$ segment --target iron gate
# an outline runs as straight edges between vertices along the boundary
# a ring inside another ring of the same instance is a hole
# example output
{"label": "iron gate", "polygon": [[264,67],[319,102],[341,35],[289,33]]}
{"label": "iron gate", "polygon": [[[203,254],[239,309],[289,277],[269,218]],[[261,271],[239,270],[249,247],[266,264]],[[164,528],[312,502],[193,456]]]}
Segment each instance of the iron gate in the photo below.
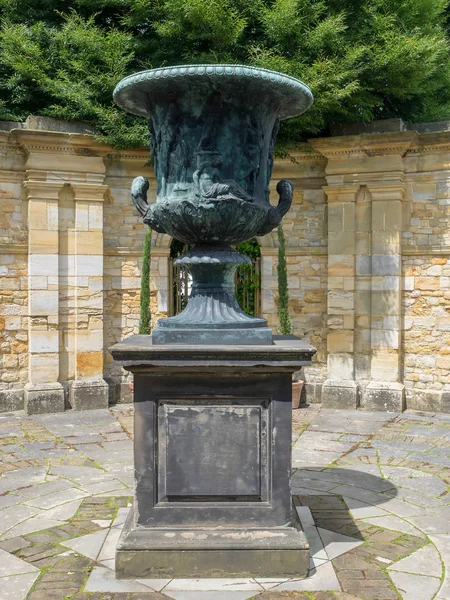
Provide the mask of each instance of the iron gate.
{"label": "iron gate", "polygon": [[[260,275],[260,257],[254,257],[252,261],[251,265],[242,265],[236,270],[235,285],[236,296],[244,312],[252,316],[259,317],[261,312]],[[190,291],[190,277],[186,267],[174,264],[175,258],[169,258],[169,290],[171,290],[169,305],[169,316],[175,315],[181,312],[185,307],[187,303]]]}

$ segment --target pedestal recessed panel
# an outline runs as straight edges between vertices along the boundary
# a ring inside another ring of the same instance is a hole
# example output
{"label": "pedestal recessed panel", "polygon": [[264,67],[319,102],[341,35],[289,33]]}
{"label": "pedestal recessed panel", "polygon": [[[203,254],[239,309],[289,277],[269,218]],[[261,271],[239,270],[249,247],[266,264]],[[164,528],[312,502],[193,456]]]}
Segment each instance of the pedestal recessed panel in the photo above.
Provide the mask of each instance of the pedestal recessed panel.
{"label": "pedestal recessed panel", "polygon": [[218,405],[216,400],[210,403],[204,400],[188,403],[184,400],[180,401],[160,402],[158,413],[158,470],[159,488],[158,499],[169,501],[206,501],[261,500],[262,482],[262,472],[266,467],[266,420],[261,413],[266,412],[262,405]]}
{"label": "pedestal recessed panel", "polygon": [[216,526],[220,525],[257,527],[284,526],[291,521],[290,478],[291,408],[292,386],[290,372],[260,372],[247,374],[236,365],[226,371],[197,372],[193,370],[185,373],[171,367],[164,376],[149,370],[147,374],[135,373],[135,413],[136,523],[138,527]]}

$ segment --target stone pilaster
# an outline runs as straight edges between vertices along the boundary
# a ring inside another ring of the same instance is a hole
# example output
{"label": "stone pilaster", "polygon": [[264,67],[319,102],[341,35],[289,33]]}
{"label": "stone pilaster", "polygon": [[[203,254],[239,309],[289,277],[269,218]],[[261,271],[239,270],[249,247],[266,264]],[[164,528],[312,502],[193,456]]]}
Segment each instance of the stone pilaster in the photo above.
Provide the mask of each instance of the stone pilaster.
{"label": "stone pilaster", "polygon": [[74,193],[75,219],[73,255],[69,254],[74,271],[74,328],[73,333],[74,345],[73,349],[75,378],[69,388],[69,402],[73,409],[78,410],[106,408],[108,404],[108,387],[103,378],[103,207],[104,196],[107,187],[103,185],[77,182],[71,184]]}
{"label": "stone pilaster", "polygon": [[349,185],[324,187],[328,200],[328,334],[327,339],[328,361],[328,379],[324,382],[322,390],[322,402],[324,406],[340,408],[356,408],[359,403],[359,389],[355,379],[354,343],[355,327],[355,276],[356,272],[355,255],[356,248],[355,241],[356,196],[359,186]]}
{"label": "stone pilaster", "polygon": [[[95,347],[103,348],[103,336],[100,324],[103,320],[103,306],[95,303],[92,296],[102,294],[103,254],[102,215],[90,207],[102,200],[104,192],[105,165],[103,159],[104,148],[87,136],[70,134],[63,132],[33,131],[24,129],[12,132],[11,137],[25,154],[25,187],[28,201],[29,257],[29,288],[30,342],[29,381],[25,390],[25,406],[29,412],[47,412],[64,409],[64,398],[67,391],[73,407],[77,408],[71,388],[82,377],[78,357],[82,348],[88,347],[90,376],[85,375],[87,386],[95,390],[94,396],[103,398],[106,385],[102,380],[101,365],[91,360]],[[85,336],[85,328],[97,327],[98,338]],[[83,324],[78,316],[83,312],[89,315],[92,322]],[[84,306],[84,286],[89,293]],[[96,408],[95,400],[85,403]],[[89,230],[89,217],[95,225]],[[100,281],[94,281],[94,273],[100,277]],[[80,202],[78,215],[76,203]],[[87,221],[87,228],[80,223]]]}
{"label": "stone pilaster", "polygon": [[270,327],[276,332],[278,327],[277,308],[278,283],[277,278],[278,248],[269,246],[260,246],[260,276],[261,298],[261,317],[266,318]]}
{"label": "stone pilaster", "polygon": [[[158,319],[168,317],[170,300],[169,295],[171,291],[169,280],[169,263],[170,247],[158,247],[152,246],[151,251],[150,285],[151,303],[152,327],[155,327]],[[140,289],[140,277],[139,279],[139,291]]]}
{"label": "stone pilaster", "polygon": [[372,215],[371,266],[372,275],[371,288],[371,318],[370,322],[371,332],[371,380],[365,389],[363,400],[364,407],[368,409],[402,411],[404,407],[404,384],[400,383],[401,351],[401,305],[402,275],[401,268],[402,202],[405,190],[404,183],[390,183],[379,182],[367,184],[372,198]]}
{"label": "stone pilaster", "polygon": [[372,238],[372,215],[371,196],[366,186],[362,185],[357,193],[356,202],[355,242],[356,258],[355,297],[355,343],[354,347],[355,373],[355,379],[362,389],[371,381],[371,306],[372,272],[371,242]]}
{"label": "stone pilaster", "polygon": [[28,255],[29,351],[29,381],[25,387],[25,411],[29,414],[64,411],[64,391],[59,379],[59,324],[58,233],[58,201],[62,184],[28,179],[25,183],[26,196],[28,203]]}

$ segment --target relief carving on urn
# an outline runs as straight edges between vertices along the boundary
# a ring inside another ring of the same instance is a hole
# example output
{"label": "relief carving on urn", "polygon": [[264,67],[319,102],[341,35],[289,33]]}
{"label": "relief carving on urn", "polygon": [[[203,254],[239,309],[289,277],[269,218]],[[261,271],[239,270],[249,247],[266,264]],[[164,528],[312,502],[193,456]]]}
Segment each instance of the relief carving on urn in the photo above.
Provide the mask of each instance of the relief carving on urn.
{"label": "relief carving on urn", "polygon": [[[237,265],[248,261],[230,247],[253,237],[267,234],[279,224],[292,203],[293,185],[287,180],[280,181],[276,188],[279,195],[278,206],[271,206],[269,198],[269,185],[272,172],[274,147],[280,120],[305,112],[312,102],[312,96],[308,88],[298,80],[269,71],[236,65],[195,65],[187,67],[174,67],[144,72],[125,79],[118,86],[115,93],[116,102],[128,111],[149,117],[149,128],[157,187],[157,200],[151,206],[147,202],[148,181],[142,177],[135,178],[132,188],[132,198],[145,223],[157,232],[164,233],[194,246],[190,252],[177,260],[189,266],[193,279],[191,299],[182,315],[160,321],[159,326],[164,328],[189,326],[200,329],[209,323],[217,328],[268,328],[264,319],[254,319],[243,313],[234,298],[230,283]],[[210,268],[211,290],[207,291],[206,276],[199,284],[199,270],[194,267],[200,263],[217,264],[214,272]],[[196,311],[194,317],[192,299],[201,294],[212,303],[209,311],[203,301],[203,313]],[[158,331],[154,338],[158,344]]]}

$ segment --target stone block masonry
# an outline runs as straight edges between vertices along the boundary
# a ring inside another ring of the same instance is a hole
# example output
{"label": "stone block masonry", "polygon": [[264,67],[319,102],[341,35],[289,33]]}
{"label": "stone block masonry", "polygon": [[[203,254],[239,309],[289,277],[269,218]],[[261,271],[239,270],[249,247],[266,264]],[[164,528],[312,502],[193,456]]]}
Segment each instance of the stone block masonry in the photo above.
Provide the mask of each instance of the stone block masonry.
{"label": "stone block masonry", "polygon": [[[312,366],[303,370],[307,400],[333,407],[399,411],[406,407],[450,413],[450,131],[419,133],[410,130],[315,139],[291,153],[293,160],[275,160],[273,183],[284,177],[292,180],[296,189],[292,206],[284,219],[292,331],[318,349]],[[149,199],[155,199],[156,191],[146,149],[118,151],[94,141],[91,135],[60,130],[28,129],[32,122],[0,133],[0,412],[26,408],[28,413],[94,408],[131,400],[126,374],[112,361],[107,348],[138,331],[141,264],[144,229],[129,197],[133,177],[145,174],[150,180]],[[153,325],[169,311],[169,236],[153,233],[151,271],[151,308]],[[258,239],[261,247],[261,315],[277,330],[277,236],[273,233]]]}

